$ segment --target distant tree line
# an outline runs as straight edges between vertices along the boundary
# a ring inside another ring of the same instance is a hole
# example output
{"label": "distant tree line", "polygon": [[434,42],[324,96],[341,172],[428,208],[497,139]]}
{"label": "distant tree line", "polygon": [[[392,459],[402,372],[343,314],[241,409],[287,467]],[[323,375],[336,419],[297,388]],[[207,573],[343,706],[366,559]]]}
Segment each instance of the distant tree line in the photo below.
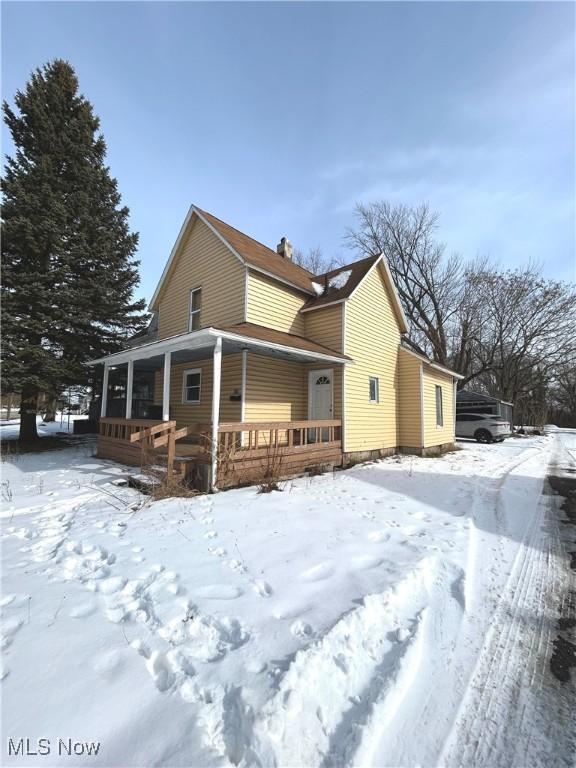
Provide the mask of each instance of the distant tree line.
{"label": "distant tree line", "polygon": [[515,404],[515,423],[542,425],[548,419],[576,426],[576,290],[573,284],[544,278],[539,267],[532,263],[516,269],[502,269],[485,257],[467,261],[458,254],[448,254],[445,245],[437,239],[438,216],[425,204],[414,207],[379,201],[356,206],[356,225],[348,230],[345,241],[361,256],[384,253],[392,272],[409,325],[408,343],[417,351],[463,375],[459,388],[469,386]]}

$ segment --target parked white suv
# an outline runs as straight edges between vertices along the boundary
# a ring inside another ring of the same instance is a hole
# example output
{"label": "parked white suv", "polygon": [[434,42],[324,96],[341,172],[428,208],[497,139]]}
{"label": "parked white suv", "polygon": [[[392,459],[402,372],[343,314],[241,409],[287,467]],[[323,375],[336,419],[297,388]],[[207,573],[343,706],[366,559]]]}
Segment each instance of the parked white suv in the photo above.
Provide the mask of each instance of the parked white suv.
{"label": "parked white suv", "polygon": [[462,413],[458,412],[456,416],[456,437],[464,437],[473,438],[482,443],[498,442],[502,441],[511,434],[510,424],[498,415],[492,414]]}

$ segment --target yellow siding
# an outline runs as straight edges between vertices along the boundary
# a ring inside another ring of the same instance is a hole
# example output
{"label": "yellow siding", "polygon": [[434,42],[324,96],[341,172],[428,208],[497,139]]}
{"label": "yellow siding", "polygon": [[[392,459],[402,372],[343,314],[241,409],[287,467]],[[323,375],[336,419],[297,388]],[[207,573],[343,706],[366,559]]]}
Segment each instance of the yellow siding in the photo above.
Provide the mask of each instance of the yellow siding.
{"label": "yellow siding", "polygon": [[[212,383],[212,359],[172,365],[171,372],[170,403],[170,417],[176,420],[179,427],[199,422],[211,423]],[[230,396],[236,391],[241,392],[241,354],[223,356],[222,361],[220,412],[220,422],[240,421],[241,413],[241,401],[230,401]],[[190,369],[202,369],[201,386],[201,401],[197,404],[189,404],[183,403],[183,372]],[[162,388],[163,374],[160,370],[155,377],[155,404],[162,404]]]}
{"label": "yellow siding", "polygon": [[285,332],[301,335],[305,335],[304,317],[298,313],[300,309],[309,297],[259,273],[249,270],[248,281],[247,321]]}
{"label": "yellow siding", "polygon": [[189,308],[189,293],[192,288],[202,287],[202,306],[200,322],[202,327],[215,326],[220,327],[242,322],[244,317],[245,268],[238,260],[201,220],[196,219],[175,261],[159,300],[159,327],[158,338],[164,338],[188,331]]}
{"label": "yellow siding", "polygon": [[246,396],[245,421],[293,421],[307,418],[307,383],[306,365],[252,354],[247,354]]}
{"label": "yellow siding", "polygon": [[342,304],[332,306],[304,313],[305,327],[305,336],[310,339],[335,351],[341,352],[343,339],[342,334]]}
{"label": "yellow siding", "polygon": [[422,362],[402,348],[399,348],[399,374],[398,389],[399,397],[398,404],[399,426],[399,446],[406,448],[422,448],[421,425],[421,398],[420,394],[421,384],[420,374]]}
{"label": "yellow siding", "polygon": [[[424,364],[423,377],[424,407],[424,447],[453,443],[455,439],[454,428],[454,395],[453,378]],[[436,384],[442,387],[443,415],[443,427],[436,426],[436,403],[435,388]]]}
{"label": "yellow siding", "polygon": [[[379,267],[368,275],[347,304],[345,311],[346,340],[344,352],[355,361],[346,368],[346,402],[345,451],[366,451],[397,446],[397,398],[399,327]],[[379,403],[369,403],[369,379],[372,375],[379,379]]]}

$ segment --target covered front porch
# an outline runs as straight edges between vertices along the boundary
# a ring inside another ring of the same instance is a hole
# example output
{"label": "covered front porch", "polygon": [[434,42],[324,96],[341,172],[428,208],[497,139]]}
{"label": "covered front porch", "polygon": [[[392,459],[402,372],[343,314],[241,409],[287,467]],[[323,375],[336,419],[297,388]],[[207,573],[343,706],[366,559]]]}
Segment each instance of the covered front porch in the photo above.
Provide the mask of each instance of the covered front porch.
{"label": "covered front porch", "polygon": [[[104,363],[103,385],[97,455],[135,466],[165,464],[168,475],[184,477],[197,488],[214,490],[258,481],[267,476],[289,477],[315,467],[339,465],[342,459],[342,371],[346,357],[301,337],[243,323],[242,329],[227,330],[210,328],[132,348],[93,363]],[[135,384],[142,376],[153,377],[155,418],[133,419],[133,395]],[[111,416],[108,412],[108,381],[112,367],[116,378],[125,372],[125,417]]]}

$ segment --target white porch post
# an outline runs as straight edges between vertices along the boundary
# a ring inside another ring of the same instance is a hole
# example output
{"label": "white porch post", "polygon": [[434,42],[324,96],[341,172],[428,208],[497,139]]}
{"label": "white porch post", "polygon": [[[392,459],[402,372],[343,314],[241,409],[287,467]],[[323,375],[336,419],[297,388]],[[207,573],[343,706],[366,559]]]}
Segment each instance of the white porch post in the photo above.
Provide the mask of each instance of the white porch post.
{"label": "white porch post", "polygon": [[214,491],[217,487],[217,465],[218,443],[219,412],[220,406],[221,376],[222,337],[217,337],[213,353],[213,376],[212,399],[212,424],[211,447],[211,489]]}
{"label": "white porch post", "polygon": [[105,362],[104,366],[103,379],[102,385],[101,408],[101,418],[106,418],[107,404],[108,391],[109,381],[109,367]]}
{"label": "white porch post", "polygon": [[163,383],[163,398],[162,417],[163,421],[169,421],[170,396],[171,365],[171,352],[166,352],[164,356]]}
{"label": "white porch post", "polygon": [[131,419],[132,417],[133,384],[134,360],[129,360],[127,364],[127,373],[126,396],[126,419]]}

